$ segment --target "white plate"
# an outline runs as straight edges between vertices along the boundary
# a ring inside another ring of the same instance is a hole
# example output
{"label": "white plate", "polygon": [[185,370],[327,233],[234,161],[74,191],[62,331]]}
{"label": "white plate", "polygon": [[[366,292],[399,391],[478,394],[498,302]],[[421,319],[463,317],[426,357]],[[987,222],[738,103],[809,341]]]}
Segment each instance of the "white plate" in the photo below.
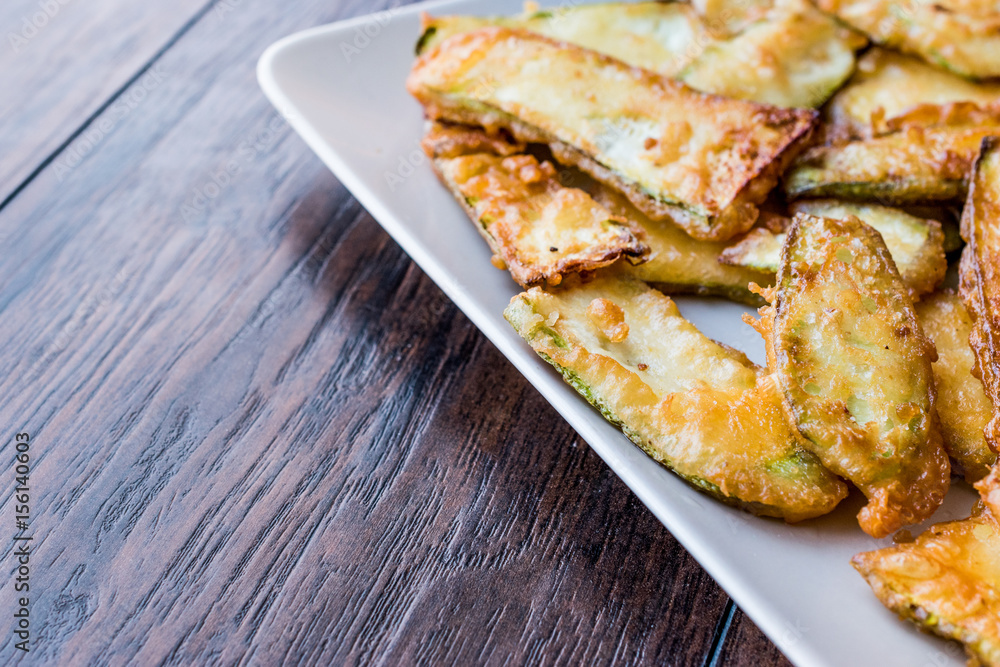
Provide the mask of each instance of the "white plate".
{"label": "white plate", "polygon": [[[520,10],[521,0],[462,0],[420,4],[305,31],[275,43],[261,58],[257,75],[265,93],[298,133],[401,246],[560,413],[786,655],[797,665],[964,665],[959,646],[925,636],[884,609],[848,562],[854,554],[891,543],[866,537],[853,519],[861,504],[853,495],[832,516],[798,526],[757,518],[715,502],[652,461],[586,403],[516,335],[501,313],[518,289],[506,273],[491,267],[488,248],[449,193],[438,183],[419,147],[423,124],[421,108],[403,89],[419,30],[419,13],[513,13]],[[681,310],[706,334],[745,351],[758,362],[764,361],[759,336],[739,321],[744,307],[712,299],[678,298]],[[976,496],[964,483],[954,490],[935,521],[967,517]]]}

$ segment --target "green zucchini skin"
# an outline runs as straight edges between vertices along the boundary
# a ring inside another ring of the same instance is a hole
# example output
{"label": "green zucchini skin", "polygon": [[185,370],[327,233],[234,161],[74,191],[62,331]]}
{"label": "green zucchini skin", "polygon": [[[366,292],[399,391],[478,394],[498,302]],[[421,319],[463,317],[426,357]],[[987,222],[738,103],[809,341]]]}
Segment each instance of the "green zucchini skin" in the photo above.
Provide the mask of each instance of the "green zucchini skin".
{"label": "green zucchini skin", "polygon": [[943,446],[936,406],[936,394],[932,363],[936,358],[935,347],[922,331],[909,294],[879,233],[855,217],[839,220],[798,214],[789,230],[777,277],[773,304],[764,314],[764,331],[769,330],[769,364],[779,380],[789,414],[809,443],[807,447],[831,470],[854,483],[870,500],[858,515],[862,529],[876,537],[883,537],[902,527],[925,520],[939,507],[950,485],[950,463]]}
{"label": "green zucchini skin", "polygon": [[[826,514],[846,495],[846,486],[803,448],[800,436],[787,424],[775,381],[742,354],[710,340],[682,317],[671,299],[640,282],[616,276],[609,276],[551,291],[534,288],[513,298],[505,313],[507,320],[543,359],[555,367],[577,391],[651,457],[703,491],[727,503],[762,516],[780,517],[792,523]],[[603,300],[616,306],[628,328],[627,338],[613,343],[590,313],[592,303]]]}

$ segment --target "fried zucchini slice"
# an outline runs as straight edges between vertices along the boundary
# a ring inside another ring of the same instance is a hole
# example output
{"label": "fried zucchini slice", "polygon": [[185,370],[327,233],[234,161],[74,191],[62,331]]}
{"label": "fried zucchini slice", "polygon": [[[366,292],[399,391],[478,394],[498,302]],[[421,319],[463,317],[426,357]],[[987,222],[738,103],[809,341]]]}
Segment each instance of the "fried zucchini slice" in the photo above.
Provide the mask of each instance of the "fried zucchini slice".
{"label": "fried zucchini slice", "polygon": [[776,273],[780,262],[781,251],[787,237],[787,232],[775,232],[763,227],[753,229],[738,241],[728,246],[720,253],[719,261],[724,264],[732,266],[746,267],[768,274],[770,282],[773,282],[773,277]]}
{"label": "fried zucchini slice", "polygon": [[937,394],[936,408],[939,416],[945,449],[956,463],[955,472],[962,474],[972,484],[986,476],[997,458],[986,443],[983,431],[992,414],[992,406],[983,389],[982,382],[972,374],[975,360],[969,341],[973,321],[958,296],[950,291],[942,291],[929,296],[915,306],[922,329],[935,345],[938,353],[938,359],[933,365]]}
{"label": "fried zucchini slice", "polygon": [[816,122],[815,111],[783,109],[706,95],[650,72],[633,68],[600,53],[557,42],[536,34],[503,28],[487,28],[454,36],[419,58],[408,79],[408,89],[424,106],[430,118],[509,129],[518,140],[548,143],[558,161],[578,168],[623,193],[651,219],[672,219],[693,236],[705,240],[724,240],[749,229],[758,215],[756,204],[763,200]]}
{"label": "fried zucchini slice", "polygon": [[1000,77],[1000,10],[994,0],[936,0],[932,2],[917,2],[898,0],[816,0],[819,8],[835,14],[842,20],[870,36],[873,42],[919,56],[927,62],[965,77],[976,78]]}
{"label": "fried zucchini slice", "polygon": [[523,148],[477,129],[433,123],[422,143],[437,174],[474,222],[494,252],[494,264],[506,267],[516,282],[525,287],[540,283],[559,284],[567,274],[594,270],[611,264],[623,257],[639,262],[649,250],[631,230],[627,220],[615,216],[582,190],[561,185],[553,164],[523,153]]}
{"label": "fried zucchini slice", "polygon": [[874,537],[884,537],[903,526],[927,519],[942,502],[950,483],[950,463],[943,448],[936,410],[932,363],[936,358],[934,346],[922,332],[907,291],[879,234],[856,218],[838,220],[798,214],[788,232],[774,290],[768,290],[773,305],[761,310],[762,322],[758,324],[767,341],[769,364],[779,381],[790,416],[808,442],[808,447],[829,469],[854,483],[870,501],[858,514],[861,528]]}
{"label": "fried zucchini slice", "polygon": [[504,316],[541,357],[553,365],[573,387],[643,450],[697,488],[721,500],[760,515],[778,517],[793,522],[827,514],[846,496],[846,486],[801,447],[801,440],[785,421],[775,383],[741,353],[709,340],[681,316],[673,300],[640,282],[611,276],[571,288],[548,291],[534,288],[513,298]]}
{"label": "fried zucchini slice", "polygon": [[787,196],[792,199],[806,197],[831,197],[898,205],[961,201],[966,193],[968,173],[984,137],[1000,132],[999,125],[995,127],[942,127],[925,129],[916,127],[868,140],[851,142],[843,145],[814,147],[801,155],[784,176],[784,188]]}
{"label": "fried zucchini slice", "polygon": [[678,77],[692,88],[720,95],[783,107],[820,107],[850,77],[855,65],[855,52],[868,42],[863,36],[845,27],[814,7],[808,0],[779,0],[764,18],[749,25],[732,37],[711,43]]}
{"label": "fried zucchini slice", "polygon": [[875,47],[868,51],[858,60],[856,72],[847,85],[833,96],[825,112],[825,118],[835,129],[832,134],[841,139],[868,138],[889,132],[905,118],[909,112],[931,105],[940,106],[944,112],[954,113],[953,105],[964,103],[987,108],[993,107],[1000,102],[1000,83],[976,83],[929,65],[922,60],[893,51]]}
{"label": "fried zucchini slice", "polygon": [[651,284],[666,294],[694,294],[720,297],[754,306],[763,305],[760,297],[749,290],[748,284],[768,279],[766,274],[747,268],[722,264],[719,260],[720,253],[726,246],[726,242],[701,241],[692,238],[670,221],[653,221],[639,211],[623,196],[598,184],[593,193],[594,198],[617,216],[627,219],[642,229],[640,237],[650,250],[645,262],[635,265],[621,265],[620,270],[625,274]]}
{"label": "fried zucchini slice", "polygon": [[[880,233],[895,262],[900,275],[914,298],[930,293],[943,281],[947,268],[947,262],[944,250],[944,235],[940,223],[912,216],[898,209],[878,205],[856,204],[834,200],[805,200],[791,204],[792,212],[843,220],[851,215],[857,217]],[[776,273],[786,234],[775,234],[765,229],[754,229],[742,240],[722,251],[721,262]]]}
{"label": "fried zucchini slice", "polygon": [[927,631],[963,644],[970,659],[969,665],[1000,666],[1000,525],[989,511],[980,508],[970,519],[935,525],[914,541],[854,556],[851,563],[865,579],[881,602],[904,619]]}
{"label": "fried zucchini slice", "polygon": [[976,371],[993,406],[993,414],[985,431],[986,440],[994,451],[1000,451],[1000,139],[992,137],[983,141],[981,152],[974,164],[968,198],[961,222],[962,236],[967,244],[962,254],[959,273],[960,295],[974,321],[970,342],[976,358]]}
{"label": "fried zucchini slice", "polygon": [[425,53],[452,36],[491,26],[526,30],[612,56],[630,65],[650,70],[672,78],[700,54],[705,44],[715,41],[707,32],[699,16],[691,5],[678,2],[649,2],[627,3],[617,2],[577,6],[567,6],[528,12],[515,16],[450,16],[432,17],[426,14],[422,16],[423,32],[417,46],[417,56]]}
{"label": "fried zucchini slice", "polygon": [[609,55],[627,64],[681,80],[699,91],[784,107],[818,107],[838,89],[854,70],[856,51],[868,41],[861,35],[843,26],[805,0],[782,0],[757,6],[735,26],[724,26],[723,19],[731,19],[743,4],[730,2],[715,8],[711,16],[702,19],[690,4],[673,2],[616,3],[562,7],[510,17],[424,16],[424,31],[417,48],[418,56],[451,36],[489,26],[519,28]]}

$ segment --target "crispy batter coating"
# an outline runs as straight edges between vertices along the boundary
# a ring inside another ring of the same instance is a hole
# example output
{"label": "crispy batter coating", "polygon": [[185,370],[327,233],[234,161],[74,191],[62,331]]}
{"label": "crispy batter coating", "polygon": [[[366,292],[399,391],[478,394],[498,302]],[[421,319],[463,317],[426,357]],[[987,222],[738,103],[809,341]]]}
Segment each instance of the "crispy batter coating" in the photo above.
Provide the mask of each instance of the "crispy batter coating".
{"label": "crispy batter coating", "polygon": [[877,43],[917,55],[930,63],[963,76],[975,78],[1000,77],[1000,10],[994,0],[936,0],[932,2],[905,0],[817,0],[817,5],[824,10],[835,14],[847,23],[867,34]]}
{"label": "crispy batter coating", "polygon": [[[760,515],[780,517],[793,522],[829,513],[846,494],[846,486],[802,447],[802,440],[785,419],[775,381],[740,353],[710,340],[682,317],[671,299],[637,281],[609,276],[581,285],[547,291],[536,288],[514,297],[504,316],[539,355],[558,369],[569,383],[648,454],[701,490]],[[596,322],[587,314],[595,300],[610,302],[620,309],[628,326],[628,336],[618,343],[608,339],[603,320]]]}
{"label": "crispy batter coating", "polygon": [[433,123],[423,143],[440,178],[466,210],[494,251],[497,262],[508,269],[515,281],[524,286],[545,282],[557,285],[568,274],[594,270],[611,264],[623,257],[639,262],[648,249],[630,228],[627,221],[614,215],[583,191],[561,185],[552,164],[519,152],[523,147],[477,129]]}
{"label": "crispy batter coating", "polygon": [[[1000,84],[974,82],[928,64],[917,58],[875,46],[858,60],[857,70],[849,82],[834,95],[825,111],[825,118],[834,129],[827,134],[838,140],[869,138],[892,131],[911,111],[936,105],[953,124],[957,110],[971,103],[977,108],[989,109],[1000,102]],[[911,124],[918,119],[910,117]]]}
{"label": "crispy batter coating", "polygon": [[[865,38],[817,9],[807,0],[778,0],[757,20],[751,22],[734,34],[708,44],[700,55],[684,69],[678,78],[693,88],[710,93],[784,107],[819,107],[847,80],[855,66],[855,52],[868,42]],[[746,3],[740,0],[723,3],[722,14]]]}
{"label": "crispy batter coating", "polygon": [[980,493],[983,501],[993,514],[993,516],[1000,516],[1000,466],[995,465],[988,475],[977,483],[975,487]]}
{"label": "crispy batter coating", "polygon": [[755,306],[763,305],[760,297],[749,290],[748,284],[768,279],[767,274],[750,268],[725,265],[718,260],[728,242],[696,240],[670,221],[653,221],[636,208],[623,196],[597,183],[592,193],[595,199],[616,215],[629,220],[641,230],[640,238],[651,249],[644,263],[621,266],[622,272],[649,283],[666,294],[692,294],[720,296],[730,300]]}
{"label": "crispy batter coating", "polygon": [[829,469],[853,482],[870,500],[858,515],[861,528],[874,537],[883,537],[906,525],[924,521],[939,507],[950,485],[950,463],[943,448],[936,410],[932,363],[936,358],[935,348],[922,332],[907,291],[879,234],[856,218],[834,220],[799,214],[788,232],[771,307],[763,309],[761,329],[768,343],[769,364],[779,381],[790,416],[807,440],[809,447]]}
{"label": "crispy batter coating", "polygon": [[424,105],[428,117],[510,130],[519,140],[547,143],[560,163],[578,167],[600,181],[625,193],[639,209],[655,220],[672,219],[697,239],[724,240],[749,229],[758,215],[756,205],[765,199],[783,168],[811,133],[818,114],[809,110],[783,109],[699,93],[680,83],[645,70],[633,68],[613,58],[532,33],[504,28],[487,28],[451,37],[417,59],[407,82],[409,91]]}
{"label": "crispy batter coating", "polygon": [[[790,207],[792,212],[844,220],[851,215],[857,217],[880,233],[895,262],[903,280],[915,300],[931,292],[943,281],[948,267],[944,247],[945,236],[940,224],[936,221],[916,217],[898,209],[878,205],[853,203],[834,200],[818,199],[795,202]],[[736,266],[744,266],[776,273],[779,264],[781,250],[787,234],[775,233],[758,227],[736,243],[726,248],[719,257],[722,262]]]}
{"label": "crispy batter coating", "polygon": [[712,7],[709,16],[700,17],[694,6],[678,2],[615,3],[569,6],[524,13],[518,16],[423,16],[424,32],[418,44],[417,54],[424,53],[449,37],[489,26],[520,28],[612,56],[629,65],[679,79],[698,91],[785,107],[819,107],[849,77],[855,66],[855,51],[864,46],[867,39],[817,9],[807,0],[771,0],[740,16],[739,25],[722,27],[743,10],[745,2],[728,0]]}
{"label": "crispy batter coating", "polygon": [[784,177],[785,193],[792,199],[807,197],[832,197],[899,205],[961,201],[966,193],[968,171],[979,152],[979,145],[984,137],[1000,132],[1000,124],[995,123],[991,126],[965,127],[913,127],[869,140],[855,141],[841,145],[817,146],[803,153],[788,170]]}
{"label": "crispy batter coating", "polygon": [[582,5],[568,5],[511,16],[467,16],[457,15],[433,17],[424,13],[422,20],[423,33],[417,45],[417,55],[425,53],[452,36],[492,26],[522,29],[609,55],[635,67],[640,67],[674,78],[702,52],[707,44],[714,43],[718,38],[709,35],[703,22],[691,4],[676,2],[644,2],[628,3],[614,2]]}
{"label": "crispy batter coating", "polygon": [[939,358],[933,365],[937,391],[936,407],[940,419],[945,448],[957,465],[956,470],[970,483],[978,481],[988,474],[997,457],[985,442],[983,431],[992,414],[992,405],[985,393],[981,381],[973,375],[975,358],[968,342],[973,323],[960,298],[953,291],[942,291],[929,296],[915,306],[923,330],[936,346]]}
{"label": "crispy batter coating", "polygon": [[993,416],[985,431],[986,440],[994,451],[1000,451],[1000,355],[1000,139],[990,138],[983,141],[981,153],[975,163],[968,196],[961,223],[962,236],[967,242],[960,264],[960,295],[974,321],[974,327],[969,341],[976,356],[976,373],[982,380],[986,394],[993,403]]}
{"label": "crispy batter coating", "polygon": [[882,603],[901,617],[924,630],[963,643],[973,665],[1000,666],[1000,525],[989,511],[982,509],[969,519],[935,525],[913,542],[856,555],[851,563],[866,580]]}

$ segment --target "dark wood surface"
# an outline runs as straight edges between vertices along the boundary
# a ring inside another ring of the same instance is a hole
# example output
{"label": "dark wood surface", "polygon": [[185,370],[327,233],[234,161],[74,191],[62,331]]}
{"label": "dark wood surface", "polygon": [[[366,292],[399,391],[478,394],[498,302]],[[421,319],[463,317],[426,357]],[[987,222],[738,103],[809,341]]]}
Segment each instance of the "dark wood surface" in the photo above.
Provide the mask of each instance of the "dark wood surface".
{"label": "dark wood surface", "polygon": [[[255,84],[255,62],[268,43],[300,29],[377,9],[387,4],[293,0],[142,3],[68,3],[17,53],[8,41],[0,58],[0,248],[0,430],[11,462],[16,432],[31,434],[31,652],[23,654],[6,631],[0,661],[30,664],[564,664],[777,665],[785,660],[617,478],[384,233],[270,108]],[[40,5],[17,0],[0,9],[3,33],[16,32]],[[14,467],[3,467],[2,523],[9,541],[14,536]],[[16,561],[7,556],[0,612],[12,618]],[[230,160],[240,168],[219,190],[205,188]],[[103,123],[104,130],[69,164],[75,143]]]}

